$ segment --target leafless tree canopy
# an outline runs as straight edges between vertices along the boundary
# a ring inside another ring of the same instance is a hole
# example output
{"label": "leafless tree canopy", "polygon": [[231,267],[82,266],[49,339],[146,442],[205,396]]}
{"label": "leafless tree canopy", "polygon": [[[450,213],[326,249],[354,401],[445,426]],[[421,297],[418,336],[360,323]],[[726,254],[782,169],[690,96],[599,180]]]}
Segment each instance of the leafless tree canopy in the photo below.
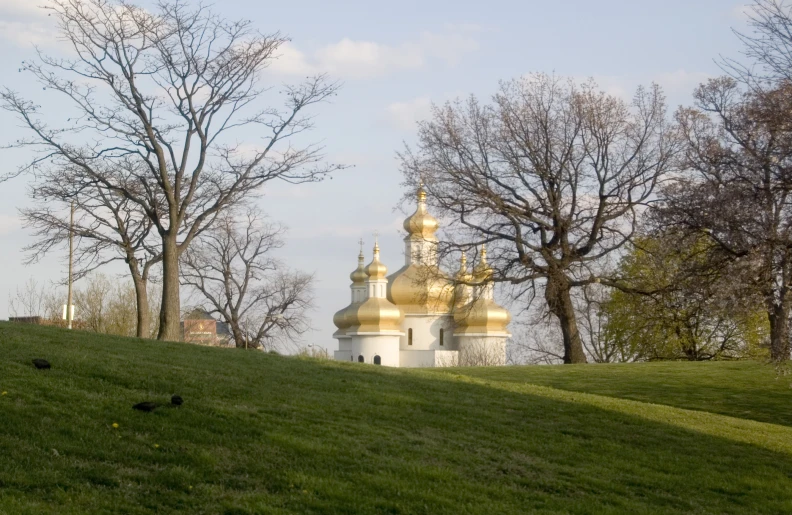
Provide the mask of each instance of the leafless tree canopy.
{"label": "leafless tree canopy", "polygon": [[[35,157],[16,172],[65,173],[64,178],[80,189],[100,189],[123,197],[145,215],[158,237],[163,269],[163,293],[159,338],[178,339],[180,307],[178,270],[180,253],[225,209],[241,200],[272,179],[300,182],[318,180],[339,166],[323,164],[321,148],[311,144],[300,146],[286,142],[312,127],[311,119],[303,114],[305,109],[332,96],[338,87],[321,76],[310,78],[302,85],[279,87],[286,104],[281,108],[262,106],[266,90],[260,77],[286,39],[279,34],[260,34],[246,21],[228,21],[215,15],[209,8],[179,0],[159,2],[152,12],[130,3],[104,0],[54,0],[48,8],[58,23],[59,32],[72,57],[60,58],[39,53],[37,60],[23,63],[23,69],[74,111],[71,119],[49,120],[44,109],[8,88],[0,92],[3,107],[17,116],[32,135],[13,145],[35,151]],[[261,138],[246,148],[236,140],[241,135],[244,139]]]}
{"label": "leafless tree canopy", "polygon": [[47,319],[59,319],[61,314],[61,306],[63,303],[53,292],[53,288],[45,284],[40,284],[34,278],[29,278],[22,287],[18,286],[13,294],[9,291],[8,302],[8,306],[10,316],[15,317],[41,317]]}
{"label": "leafless tree canopy", "polygon": [[[72,182],[69,169],[56,169],[48,168],[37,174],[30,189],[30,196],[36,201],[31,208],[22,209],[21,213],[26,226],[31,229],[36,240],[25,248],[28,264],[35,263],[54,247],[68,244],[70,230],[77,239],[75,258],[76,269],[75,278],[78,279],[112,261],[124,260],[128,267],[136,293],[137,313],[137,337],[150,337],[150,316],[148,288],[153,266],[161,261],[162,253],[153,230],[153,222],[142,211],[139,206],[123,196],[98,184],[87,187],[79,180]],[[75,223],[71,228],[68,211],[73,204],[75,210]]]}
{"label": "leafless tree canopy", "polygon": [[596,264],[608,254],[622,247],[634,232],[639,207],[651,197],[660,176],[673,169],[673,159],[679,148],[675,128],[667,122],[664,98],[658,86],[638,90],[631,105],[599,91],[592,81],[579,85],[553,76],[539,74],[503,83],[492,104],[484,105],[474,98],[434,108],[433,120],[420,124],[417,148],[401,154],[404,175],[411,186],[423,180],[433,206],[449,221],[450,243],[440,248],[441,256],[486,243],[496,280],[520,285],[519,296],[532,299],[538,285],[543,287],[548,310],[558,318],[563,333],[565,362],[586,362],[570,295],[571,289],[599,281]]}
{"label": "leafless tree canopy", "polygon": [[184,283],[198,291],[211,305],[210,313],[217,313],[229,325],[237,347],[273,349],[293,342],[310,328],[307,313],[312,307],[312,275],[291,271],[272,257],[272,251],[283,246],[281,237],[285,229],[280,225],[264,222],[256,211],[250,210],[242,219],[234,219],[232,214],[224,215],[211,230],[206,231],[183,256],[182,278]]}
{"label": "leafless tree canopy", "polygon": [[768,86],[792,81],[792,8],[785,0],[754,0],[753,4],[747,9],[749,30],[744,32],[734,30],[743,45],[743,56],[747,59],[747,63],[733,58],[721,58],[721,67],[733,78],[754,89],[763,89]]}

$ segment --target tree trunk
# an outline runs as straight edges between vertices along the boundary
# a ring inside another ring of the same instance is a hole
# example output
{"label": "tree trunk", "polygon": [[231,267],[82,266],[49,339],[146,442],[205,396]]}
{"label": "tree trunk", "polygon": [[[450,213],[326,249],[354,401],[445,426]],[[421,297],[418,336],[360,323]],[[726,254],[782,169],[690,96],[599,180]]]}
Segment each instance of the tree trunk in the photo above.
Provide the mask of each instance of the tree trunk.
{"label": "tree trunk", "polygon": [[234,323],[233,321],[229,323],[234,341],[236,348],[245,348],[246,344],[245,335],[238,323]]}
{"label": "tree trunk", "polygon": [[148,296],[147,287],[147,282],[139,277],[133,276],[133,282],[135,290],[136,298],[137,321],[136,334],[137,338],[150,338],[150,317]]}
{"label": "tree trunk", "polygon": [[771,359],[776,362],[780,362],[788,360],[790,356],[789,327],[789,303],[783,295],[780,302],[774,302],[768,311],[768,316],[770,324],[770,345]]}
{"label": "tree trunk", "polygon": [[582,344],[570,295],[571,287],[567,278],[562,274],[549,277],[546,287],[545,296],[550,312],[558,318],[563,336],[564,352],[564,364],[588,363]]}
{"label": "tree trunk", "polygon": [[175,234],[163,237],[163,255],[162,264],[163,272],[162,299],[160,311],[160,325],[157,340],[181,341],[180,320],[180,296],[179,257]]}

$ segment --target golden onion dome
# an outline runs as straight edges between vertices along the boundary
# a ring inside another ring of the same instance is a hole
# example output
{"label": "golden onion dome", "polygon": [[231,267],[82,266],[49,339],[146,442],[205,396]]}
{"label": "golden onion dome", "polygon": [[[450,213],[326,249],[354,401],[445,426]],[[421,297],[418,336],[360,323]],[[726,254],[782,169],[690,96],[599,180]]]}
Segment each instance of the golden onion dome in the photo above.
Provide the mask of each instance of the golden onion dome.
{"label": "golden onion dome", "polygon": [[488,265],[487,260],[487,254],[486,247],[482,244],[479,263],[474,267],[473,272],[473,276],[476,281],[481,282],[486,282],[492,278],[493,274],[493,269]]}
{"label": "golden onion dome", "polygon": [[463,252],[460,258],[460,267],[456,275],[456,279],[461,282],[470,281],[473,277],[468,273],[467,260],[466,254]]}
{"label": "golden onion dome", "polygon": [[455,277],[456,284],[454,290],[454,305],[458,307],[463,305],[469,301],[470,293],[470,284],[474,278],[472,276],[468,271],[466,254],[462,252],[460,260],[460,268]]}
{"label": "golden onion dome", "polygon": [[350,327],[351,323],[347,322],[347,313],[354,305],[350,305],[340,310],[334,314],[333,319],[333,323],[338,329],[333,335],[333,337],[337,338],[345,335],[348,328]]}
{"label": "golden onion dome", "polygon": [[374,256],[372,262],[365,268],[365,272],[370,279],[384,279],[387,274],[387,268],[384,264],[380,262],[380,250],[378,245],[375,241]]}
{"label": "golden onion dome", "polygon": [[371,297],[358,306],[353,306],[346,318],[353,320],[353,325],[348,331],[363,332],[401,331],[401,325],[404,315],[400,309],[385,298]]}
{"label": "golden onion dome", "polygon": [[474,300],[470,303],[456,310],[454,317],[457,327],[455,334],[467,334],[508,333],[507,326],[511,320],[511,316],[507,309],[500,306],[490,299],[481,297]]}
{"label": "golden onion dome", "polygon": [[447,313],[451,311],[454,295],[453,285],[441,270],[435,266],[411,264],[403,267],[388,278],[387,298],[394,304],[398,306],[407,313]]}
{"label": "golden onion dome", "polygon": [[[335,313],[333,317],[333,323],[338,329],[333,336],[337,338],[346,334],[346,330],[356,322],[355,315],[355,308],[360,305],[360,302],[353,302],[353,303]],[[368,276],[364,269],[364,257],[362,247],[358,259],[358,267],[349,275],[352,282],[352,287],[362,287]]]}
{"label": "golden onion dome", "polygon": [[362,247],[358,257],[358,265],[357,269],[350,274],[350,279],[352,280],[353,286],[362,286],[365,282],[368,277],[364,265],[364,256]]}
{"label": "golden onion dome", "polygon": [[404,228],[410,236],[415,236],[428,239],[432,239],[439,226],[438,221],[428,213],[426,205],[426,194],[421,183],[417,193],[417,198],[418,202],[416,211],[404,221]]}

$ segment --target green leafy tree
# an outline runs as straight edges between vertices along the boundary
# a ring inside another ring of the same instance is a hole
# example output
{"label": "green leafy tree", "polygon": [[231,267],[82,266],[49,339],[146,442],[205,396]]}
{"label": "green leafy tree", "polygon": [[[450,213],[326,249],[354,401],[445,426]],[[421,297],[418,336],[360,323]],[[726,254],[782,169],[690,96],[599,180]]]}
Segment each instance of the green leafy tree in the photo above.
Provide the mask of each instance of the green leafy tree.
{"label": "green leafy tree", "polygon": [[601,304],[605,339],[623,355],[628,355],[640,360],[689,360],[738,359],[767,354],[769,326],[760,301],[740,279],[741,271],[733,266],[724,266],[716,269],[707,261],[709,240],[702,237],[682,238],[672,234],[656,237],[641,237],[632,251],[622,259],[619,269],[623,282],[630,287],[620,290],[613,290],[606,301]]}

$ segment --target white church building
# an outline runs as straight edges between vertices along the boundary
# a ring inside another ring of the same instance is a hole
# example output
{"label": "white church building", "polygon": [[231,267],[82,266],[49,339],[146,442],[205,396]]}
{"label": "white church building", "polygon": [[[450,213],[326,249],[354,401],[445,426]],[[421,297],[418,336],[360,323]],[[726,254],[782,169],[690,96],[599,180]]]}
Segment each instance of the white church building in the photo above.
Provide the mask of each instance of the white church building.
{"label": "white church building", "polygon": [[510,313],[494,301],[492,270],[486,262],[486,249],[482,248],[478,262],[470,273],[463,253],[459,271],[452,277],[438,268],[436,231],[439,223],[427,212],[425,191],[420,187],[417,194],[417,209],[405,222],[405,265],[388,277],[386,267],[380,260],[380,248],[375,242],[373,260],[365,267],[362,247],[358,260],[358,267],[351,274],[351,304],[335,314],[333,321],[337,328],[333,336],[338,340],[338,350],[334,354],[335,359],[395,367],[416,367],[504,365],[506,358],[506,342],[510,335],[507,326],[511,319]]}

